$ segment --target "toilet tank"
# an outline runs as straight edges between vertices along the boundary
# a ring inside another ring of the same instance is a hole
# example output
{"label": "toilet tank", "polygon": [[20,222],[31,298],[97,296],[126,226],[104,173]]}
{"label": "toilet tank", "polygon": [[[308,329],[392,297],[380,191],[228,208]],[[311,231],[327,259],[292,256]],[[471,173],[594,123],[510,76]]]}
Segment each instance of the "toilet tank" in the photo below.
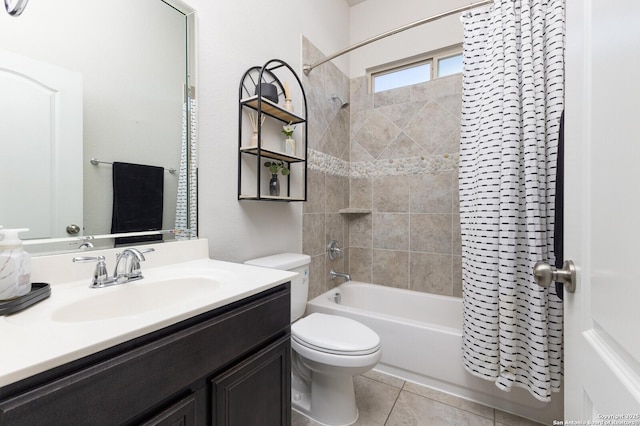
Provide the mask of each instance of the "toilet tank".
{"label": "toilet tank", "polygon": [[274,255],[248,260],[243,263],[250,265],[289,271],[298,273],[297,277],[292,278],[291,283],[291,322],[295,321],[303,315],[305,310],[308,296],[309,280],[309,272],[310,256],[302,254],[290,253],[281,253]]}

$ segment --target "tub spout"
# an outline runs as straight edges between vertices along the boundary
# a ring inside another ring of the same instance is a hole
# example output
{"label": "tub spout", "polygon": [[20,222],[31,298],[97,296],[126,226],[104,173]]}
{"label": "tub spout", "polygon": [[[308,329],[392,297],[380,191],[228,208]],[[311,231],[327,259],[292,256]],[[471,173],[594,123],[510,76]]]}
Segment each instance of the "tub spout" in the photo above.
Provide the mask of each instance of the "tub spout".
{"label": "tub spout", "polygon": [[331,279],[336,279],[334,278],[340,277],[345,279],[345,281],[351,281],[351,278],[349,274],[345,273],[338,272],[333,269],[331,269],[330,274]]}

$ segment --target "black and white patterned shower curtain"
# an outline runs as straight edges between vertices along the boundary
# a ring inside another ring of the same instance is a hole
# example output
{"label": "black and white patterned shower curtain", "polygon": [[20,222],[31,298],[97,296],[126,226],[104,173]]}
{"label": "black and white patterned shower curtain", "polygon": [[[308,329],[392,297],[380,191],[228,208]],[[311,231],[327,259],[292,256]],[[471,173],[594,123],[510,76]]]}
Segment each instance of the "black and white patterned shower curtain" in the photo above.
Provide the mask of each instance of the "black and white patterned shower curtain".
{"label": "black and white patterned shower curtain", "polygon": [[472,374],[495,382],[499,388],[508,391],[514,386],[525,387],[540,401],[549,401],[552,392],[559,392],[562,373],[562,303],[553,292],[538,287],[533,280],[532,267],[538,260],[554,263],[553,240],[555,178],[559,122],[563,106],[564,66],[564,0],[496,0],[492,6],[466,15],[462,18],[464,29],[463,99],[459,176],[462,243],[464,321],[463,326],[463,357],[465,368]]}

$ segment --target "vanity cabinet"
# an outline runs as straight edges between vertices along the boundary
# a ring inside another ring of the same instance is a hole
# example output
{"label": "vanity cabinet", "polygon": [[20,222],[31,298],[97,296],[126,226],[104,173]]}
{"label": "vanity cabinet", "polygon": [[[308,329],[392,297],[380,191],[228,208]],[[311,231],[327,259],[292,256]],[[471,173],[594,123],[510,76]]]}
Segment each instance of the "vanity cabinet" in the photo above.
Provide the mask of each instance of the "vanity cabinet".
{"label": "vanity cabinet", "polygon": [[288,283],[195,317],[10,385],[0,388],[0,426],[26,425],[204,425],[289,425],[291,392],[290,377],[290,287]]}
{"label": "vanity cabinet", "polygon": [[[261,67],[255,66],[248,69],[241,78],[239,93],[238,178],[238,200],[262,200],[291,202],[296,201],[307,201],[307,165],[308,145],[307,104],[305,92],[299,77],[287,63],[278,59],[272,59]],[[284,181],[279,195],[271,195],[268,185],[271,174],[264,165],[266,161],[285,162],[291,173],[286,176],[275,174]],[[281,132],[282,126],[288,124],[301,128],[296,133],[295,152],[285,152],[284,139]],[[286,107],[292,105],[292,100],[286,97],[291,90],[295,90],[295,97],[300,98],[301,112],[295,113]],[[246,122],[251,122],[253,136],[247,135],[244,131]],[[263,94],[264,85],[272,87],[275,93]],[[296,83],[295,87],[288,86],[287,81]],[[266,134],[266,127],[271,127],[272,133]]]}

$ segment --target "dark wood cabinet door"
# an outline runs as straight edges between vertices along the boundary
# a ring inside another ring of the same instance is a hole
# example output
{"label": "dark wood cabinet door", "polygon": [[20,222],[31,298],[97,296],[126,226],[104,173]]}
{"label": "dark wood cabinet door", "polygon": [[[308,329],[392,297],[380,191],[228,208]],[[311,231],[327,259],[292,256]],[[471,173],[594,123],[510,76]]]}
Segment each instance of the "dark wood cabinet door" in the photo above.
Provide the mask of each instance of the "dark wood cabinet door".
{"label": "dark wood cabinet door", "polygon": [[142,424],[141,426],[196,426],[196,398],[192,395],[189,396],[178,402]]}
{"label": "dark wood cabinet door", "polygon": [[228,370],[212,379],[212,418],[216,426],[279,426],[289,426],[291,421],[290,358],[290,338],[286,337],[278,340],[264,350],[235,365]]}

